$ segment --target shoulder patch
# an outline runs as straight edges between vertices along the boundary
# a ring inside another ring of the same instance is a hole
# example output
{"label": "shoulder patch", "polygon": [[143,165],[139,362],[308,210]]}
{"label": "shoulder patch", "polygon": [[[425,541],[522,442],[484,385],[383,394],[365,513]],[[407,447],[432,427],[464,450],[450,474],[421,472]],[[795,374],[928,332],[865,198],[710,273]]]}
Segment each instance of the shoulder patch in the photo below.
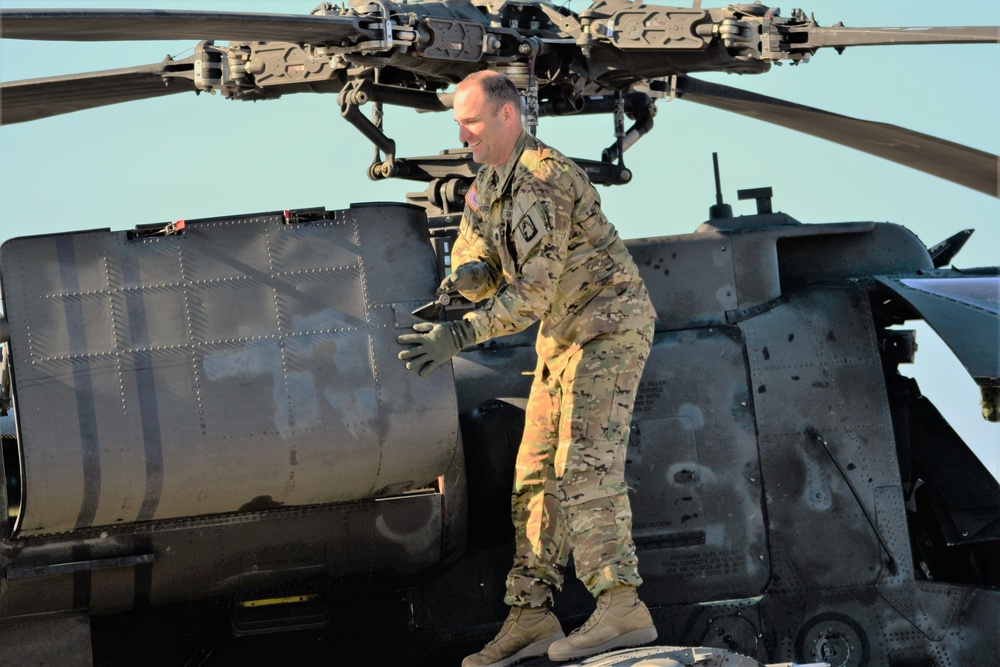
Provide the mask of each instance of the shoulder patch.
{"label": "shoulder patch", "polygon": [[538,243],[547,231],[545,217],[535,192],[528,192],[515,202],[512,219],[512,235],[519,257],[524,258]]}
{"label": "shoulder patch", "polygon": [[536,225],[529,214],[522,219],[518,226],[518,231],[525,242],[533,240],[538,233],[538,230]]}

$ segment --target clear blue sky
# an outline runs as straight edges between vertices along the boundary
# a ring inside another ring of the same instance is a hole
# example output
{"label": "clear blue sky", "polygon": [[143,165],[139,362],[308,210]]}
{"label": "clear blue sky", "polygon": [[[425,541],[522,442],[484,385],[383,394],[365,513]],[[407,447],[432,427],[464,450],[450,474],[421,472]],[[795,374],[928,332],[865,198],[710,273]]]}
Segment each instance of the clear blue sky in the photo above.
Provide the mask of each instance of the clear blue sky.
{"label": "clear blue sky", "polygon": [[[369,181],[364,174],[374,149],[340,117],[335,96],[303,95],[253,104],[230,102],[218,96],[177,95],[0,128],[0,241],[17,236],[90,228],[126,229],[145,223],[315,206],[340,209],[360,200],[401,200],[407,191],[424,189],[417,184]],[[736,189],[772,186],[775,207],[804,222],[889,221],[904,224],[929,246],[964,228],[978,230],[954,264],[960,267],[1000,264],[1000,204],[998,200],[892,163],[770,125],[681,101],[660,101],[655,130],[625,155],[636,179],[629,186],[601,190],[608,215],[626,238],[690,233],[703,221],[714,198],[710,153],[719,151],[725,195],[737,214],[752,213],[752,203],[735,201]],[[840,55],[829,49],[799,67],[782,66],[760,76],[705,76],[721,82],[847,115],[892,123],[998,154],[1000,146],[1000,45],[855,47]],[[182,57],[195,42],[57,43],[0,42],[0,79],[5,81],[153,63],[168,53]],[[912,369],[922,387],[996,475],[1000,476],[1000,427],[980,418],[977,387],[928,328],[918,330],[918,363]],[[797,5],[826,26],[841,20],[846,26],[1000,25],[1000,4],[993,0],[969,0],[931,13],[913,0],[815,0],[781,7],[785,16]],[[451,114],[421,114],[389,107],[385,125],[401,156],[433,154],[459,144]],[[142,7],[309,13],[319,0],[202,0],[145,2],[40,2],[0,0],[1,7]],[[538,136],[573,156],[595,158],[612,140],[611,118],[542,118]]]}

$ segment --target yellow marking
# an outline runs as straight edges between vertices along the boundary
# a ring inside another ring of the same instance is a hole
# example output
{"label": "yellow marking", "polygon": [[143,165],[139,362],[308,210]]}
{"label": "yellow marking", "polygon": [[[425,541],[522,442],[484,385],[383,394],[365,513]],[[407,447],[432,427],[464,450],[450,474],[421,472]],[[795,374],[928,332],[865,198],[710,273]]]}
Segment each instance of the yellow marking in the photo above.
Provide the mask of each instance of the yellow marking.
{"label": "yellow marking", "polygon": [[277,598],[262,599],[256,600],[239,601],[237,605],[243,608],[248,608],[269,606],[287,604],[291,604],[315,600],[319,597],[318,594],[308,594],[302,595]]}

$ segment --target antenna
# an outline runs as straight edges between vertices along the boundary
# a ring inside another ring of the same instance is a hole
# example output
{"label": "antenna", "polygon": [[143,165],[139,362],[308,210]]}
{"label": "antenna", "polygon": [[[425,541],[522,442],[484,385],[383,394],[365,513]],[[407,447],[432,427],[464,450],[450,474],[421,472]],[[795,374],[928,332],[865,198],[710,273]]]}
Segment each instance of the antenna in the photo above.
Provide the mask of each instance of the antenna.
{"label": "antenna", "polygon": [[712,153],[716,193],[716,203],[710,207],[709,214],[709,219],[732,218],[732,207],[724,202],[721,187],[721,181],[717,151]]}

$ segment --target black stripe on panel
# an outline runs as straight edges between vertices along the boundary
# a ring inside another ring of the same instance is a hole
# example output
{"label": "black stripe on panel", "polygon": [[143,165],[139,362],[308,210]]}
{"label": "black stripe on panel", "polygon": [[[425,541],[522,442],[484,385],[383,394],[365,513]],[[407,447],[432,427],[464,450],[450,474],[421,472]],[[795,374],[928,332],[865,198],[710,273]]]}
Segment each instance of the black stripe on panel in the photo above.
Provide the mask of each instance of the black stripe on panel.
{"label": "black stripe on panel", "polygon": [[83,486],[83,496],[75,528],[91,526],[95,520],[101,489],[101,467],[97,428],[95,398],[89,361],[86,356],[88,348],[82,298],[79,294],[79,281],[73,236],[63,235],[55,238],[63,297],[63,303],[70,353],[81,357],[72,365],[73,382],[77,411],[79,438],[82,456]]}
{"label": "black stripe on panel", "polygon": [[123,277],[126,287],[124,291],[135,376],[146,468],[146,487],[143,501],[136,517],[137,521],[153,520],[161,498],[163,483],[163,463],[162,436],[147,316],[143,292],[139,287],[142,283],[136,255],[127,248],[121,253]]}

